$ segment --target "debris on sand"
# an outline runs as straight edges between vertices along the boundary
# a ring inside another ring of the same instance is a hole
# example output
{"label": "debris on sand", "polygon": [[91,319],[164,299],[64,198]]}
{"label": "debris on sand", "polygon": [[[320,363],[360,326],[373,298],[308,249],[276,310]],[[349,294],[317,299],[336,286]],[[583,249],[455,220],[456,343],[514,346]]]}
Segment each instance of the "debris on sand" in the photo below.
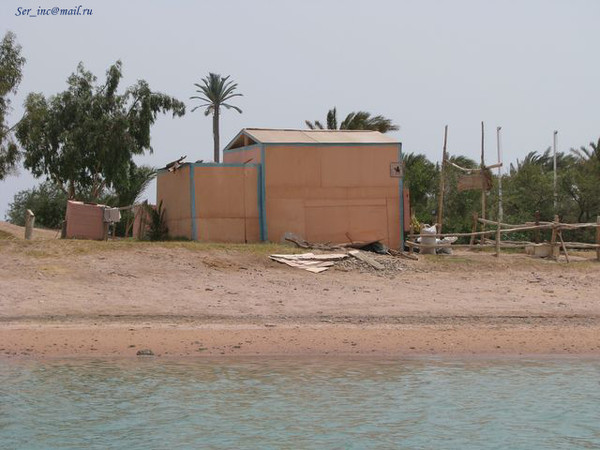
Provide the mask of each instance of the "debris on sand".
{"label": "debris on sand", "polygon": [[154,352],[152,350],[148,349],[144,349],[137,351],[136,355],[139,356],[154,356]]}
{"label": "debris on sand", "polygon": [[326,270],[335,264],[335,261],[338,261],[348,257],[348,255],[344,253],[316,254],[310,253],[304,253],[302,254],[293,254],[289,255],[281,254],[276,254],[270,255],[270,258],[275,261],[297,268],[303,269],[313,273],[320,273]]}

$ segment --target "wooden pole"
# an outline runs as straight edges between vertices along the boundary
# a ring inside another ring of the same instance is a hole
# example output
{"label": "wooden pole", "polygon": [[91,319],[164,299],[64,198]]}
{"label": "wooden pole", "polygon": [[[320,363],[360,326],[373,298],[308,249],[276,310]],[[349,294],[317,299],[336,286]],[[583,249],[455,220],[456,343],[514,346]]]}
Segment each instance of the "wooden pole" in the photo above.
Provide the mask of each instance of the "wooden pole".
{"label": "wooden pole", "polygon": [[[600,216],[597,216],[597,221],[596,221],[598,226],[596,228],[596,244],[599,245],[600,245]],[[600,261],[600,247],[597,247],[596,251],[597,253],[597,260]]]}
{"label": "wooden pole", "polygon": [[[477,232],[478,222],[478,213],[474,212],[472,216],[473,223],[472,224],[472,233],[476,233]],[[475,243],[475,235],[473,234],[470,239],[469,246],[470,249],[472,249]]]}
{"label": "wooden pole", "polygon": [[557,162],[556,149],[557,151],[557,137],[558,131],[554,131],[553,138],[553,204],[554,214],[556,215],[558,214],[557,207]]}
{"label": "wooden pole", "polygon": [[444,132],[443,154],[440,173],[439,193],[438,200],[437,223],[437,232],[440,233],[442,232],[443,220],[443,208],[444,190],[444,186],[445,180],[444,180],[446,160],[447,160],[447,137],[448,127],[446,124]]}
{"label": "wooden pole", "polygon": [[496,257],[500,257],[501,223],[503,220],[502,187],[502,170],[501,135],[500,136],[501,127],[497,127],[497,150],[498,162],[500,165],[498,168],[498,220],[496,238]]}
{"label": "wooden pole", "polygon": [[[536,226],[540,224],[540,220],[541,214],[539,210],[536,210],[535,213],[535,224]],[[535,243],[539,243],[540,241],[540,232],[538,228],[534,233],[534,241]]]}
{"label": "wooden pole", "polygon": [[33,236],[33,231],[35,220],[35,216],[33,212],[29,209],[26,210],[25,219],[25,234],[24,238],[27,240],[31,240]]}
{"label": "wooden pole", "polygon": [[558,232],[558,236],[560,240],[563,252],[564,252],[567,263],[570,263],[569,257],[565,243],[562,236],[562,230],[559,230]]}
{"label": "wooden pole", "polygon": [[[485,166],[485,160],[484,151],[485,147],[484,140],[484,123],[482,120],[481,125],[481,163],[480,168],[483,181],[484,172]],[[482,207],[481,218],[486,220],[486,192],[485,188],[482,183],[481,200],[481,209]],[[485,232],[485,224],[482,224],[481,230]],[[482,237],[480,242],[483,246],[484,242],[484,237]]]}
{"label": "wooden pole", "polygon": [[[414,233],[414,225],[413,218],[415,215],[415,208],[413,207],[411,207],[411,213],[409,229],[409,235],[415,234]],[[409,246],[409,255],[412,255],[414,250],[412,246]]]}
{"label": "wooden pole", "polygon": [[559,221],[557,215],[555,215],[554,218],[554,223],[552,228],[551,241],[551,258],[556,260],[557,259],[556,244],[558,228],[557,227]]}

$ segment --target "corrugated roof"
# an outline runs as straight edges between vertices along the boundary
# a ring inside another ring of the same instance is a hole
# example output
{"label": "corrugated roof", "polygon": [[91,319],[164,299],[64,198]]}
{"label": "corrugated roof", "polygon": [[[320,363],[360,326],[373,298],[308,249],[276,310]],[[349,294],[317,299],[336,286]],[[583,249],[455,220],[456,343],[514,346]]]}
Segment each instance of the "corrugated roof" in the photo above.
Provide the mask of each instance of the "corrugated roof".
{"label": "corrugated roof", "polygon": [[226,148],[233,147],[237,139],[240,135],[245,134],[258,143],[341,143],[358,143],[371,144],[375,143],[392,144],[400,143],[399,141],[391,137],[377,131],[363,130],[304,130],[282,129],[244,128]]}

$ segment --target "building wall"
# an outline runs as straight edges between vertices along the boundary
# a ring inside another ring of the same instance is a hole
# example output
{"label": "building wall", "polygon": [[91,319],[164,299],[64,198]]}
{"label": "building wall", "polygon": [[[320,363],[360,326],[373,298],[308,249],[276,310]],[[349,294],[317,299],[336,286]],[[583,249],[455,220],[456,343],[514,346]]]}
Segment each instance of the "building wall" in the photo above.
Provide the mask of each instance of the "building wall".
{"label": "building wall", "polygon": [[104,224],[103,219],[104,209],[103,205],[88,204],[77,201],[68,200],[66,212],[66,238],[90,239],[101,240],[105,238],[104,229]]}
{"label": "building wall", "polygon": [[[400,246],[400,179],[390,177],[390,163],[399,160],[399,144],[358,145],[322,145],[268,144],[251,146],[224,152],[224,164],[188,164],[173,173],[162,171],[159,175],[157,185],[157,201],[163,200],[170,236],[182,236],[203,241],[230,242],[279,241],[285,232],[293,232],[310,241],[319,242],[340,242],[380,240],[394,249]],[[405,230],[409,225],[408,192],[404,191]],[[255,162],[265,158],[264,166]]]}
{"label": "building wall", "polygon": [[261,162],[261,146],[258,144],[250,146],[231,150],[225,150],[223,153],[223,162],[227,164],[247,164],[249,163],[256,164]]}
{"label": "building wall", "polygon": [[259,209],[259,169],[254,165],[188,164],[174,172],[161,171],[158,176],[157,185],[157,202],[162,201],[170,237],[184,237],[201,241],[222,242],[260,242]]}
{"label": "building wall", "polygon": [[167,226],[169,230],[169,236],[174,237],[184,237],[192,240],[192,219],[190,197],[190,165],[185,165],[174,172],[162,171],[159,172],[157,178],[157,207],[162,200]]}
{"label": "building wall", "polygon": [[361,145],[267,145],[265,151],[265,204],[268,241],[278,242],[286,231],[293,232],[312,242],[339,242],[380,240],[390,247],[398,248],[400,244],[400,198],[399,179],[390,177],[390,163],[399,160],[399,146],[395,144]]}
{"label": "building wall", "polygon": [[194,167],[195,194],[197,225],[197,239],[201,241],[222,242],[255,242],[260,241],[259,217],[259,183],[258,170],[256,166],[235,166],[199,165]]}

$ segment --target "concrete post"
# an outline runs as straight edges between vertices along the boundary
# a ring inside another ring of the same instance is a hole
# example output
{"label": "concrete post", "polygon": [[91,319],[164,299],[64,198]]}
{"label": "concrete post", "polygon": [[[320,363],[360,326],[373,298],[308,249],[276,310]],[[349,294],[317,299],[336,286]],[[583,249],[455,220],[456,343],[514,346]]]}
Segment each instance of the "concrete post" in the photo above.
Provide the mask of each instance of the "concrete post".
{"label": "concrete post", "polygon": [[24,236],[26,240],[31,240],[33,236],[33,231],[35,219],[35,215],[32,211],[28,209],[26,212],[25,217],[25,236]]}

